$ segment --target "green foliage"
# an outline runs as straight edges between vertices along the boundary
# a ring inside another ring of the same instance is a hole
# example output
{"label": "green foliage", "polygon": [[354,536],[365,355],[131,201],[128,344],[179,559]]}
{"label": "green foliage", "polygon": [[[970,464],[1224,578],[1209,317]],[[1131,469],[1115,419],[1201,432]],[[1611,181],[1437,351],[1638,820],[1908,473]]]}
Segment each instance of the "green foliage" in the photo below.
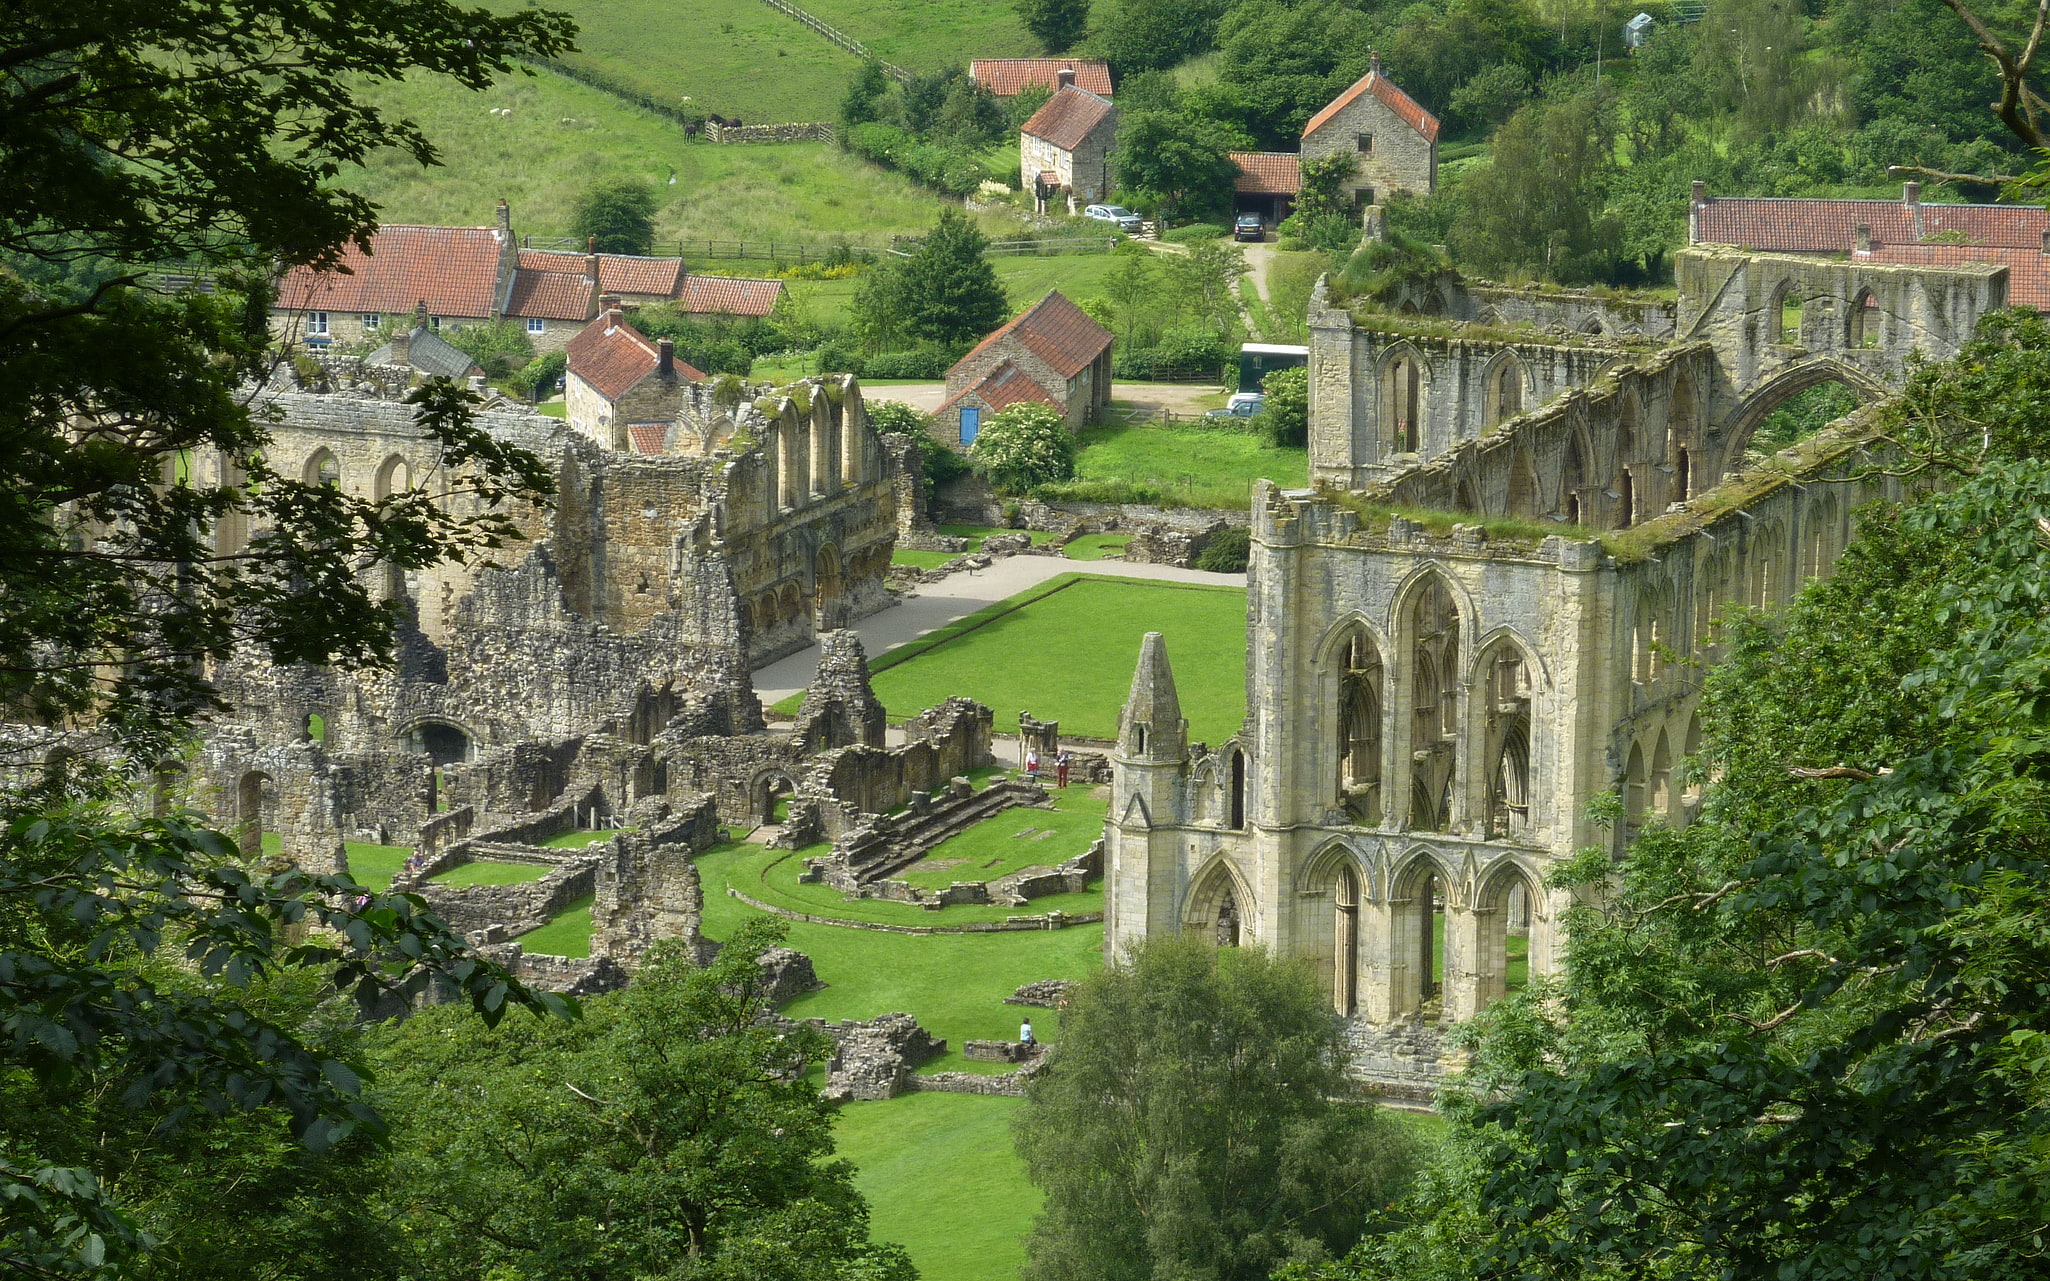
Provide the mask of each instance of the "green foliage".
{"label": "green foliage", "polygon": [[839,120],[843,129],[880,120],[888,104],[890,82],[877,61],[867,60],[851,82],[839,108]]}
{"label": "green foliage", "polygon": [[[959,210],[943,208],[935,225],[911,257],[870,274],[870,280],[894,275],[893,287],[880,286],[866,302],[857,294],[857,316],[886,304],[899,314],[895,322],[909,338],[942,346],[966,346],[1002,324],[1009,314],[1009,305],[992,267],[983,257],[988,240]],[[865,317],[878,333],[892,321],[870,314]]]}
{"label": "green foliage", "polygon": [[1758,424],[1753,434],[1753,446],[1769,452],[1779,450],[1806,440],[1831,422],[1855,410],[1862,403],[1856,393],[1842,383],[1828,382],[1807,389],[1792,397]]}
{"label": "green foliage", "polygon": [[1087,50],[1108,60],[1119,77],[1137,71],[1171,68],[1188,57],[1208,51],[1212,45],[1217,21],[1229,7],[1227,0],[1101,0],[1092,9],[1093,28]]}
{"label": "green foliage", "polygon": [[866,1205],[851,1186],[852,1167],[832,1158],[831,1112],[805,1071],[832,1051],[830,1041],[814,1029],[774,1027],[759,956],[787,934],[782,924],[759,920],[742,927],[708,967],[699,968],[676,942],[658,944],[625,992],[595,1000],[580,1024],[523,1024],[485,1033],[428,1013],[384,1036],[381,1093],[412,1119],[401,1137],[390,1200],[400,1234],[434,1269],[479,1277],[505,1267],[517,1275],[581,1278],[668,1274],[718,1281],[905,1278],[915,1275],[899,1248],[868,1242]]}
{"label": "green foliage", "polygon": [[1234,130],[1209,119],[1159,111],[1135,111],[1122,114],[1118,126],[1117,178],[1121,187],[1140,193],[1142,203],[1157,204],[1165,217],[1176,218],[1227,209],[1237,167],[1227,153],[1249,148],[1249,140]]}
{"label": "green foliage", "polygon": [[593,183],[578,199],[571,218],[572,233],[578,237],[595,240],[597,252],[644,256],[651,253],[653,246],[653,219],[659,205],[654,189],[642,180],[621,177]]}
{"label": "green foliage", "polygon": [[530,398],[561,385],[566,369],[566,352],[558,349],[540,355],[507,376],[504,385]]}
{"label": "green foliage", "polygon": [[1019,403],[1000,411],[983,424],[968,453],[978,472],[986,476],[999,493],[1020,494],[1042,484],[1069,479],[1074,475],[1074,442],[1058,410],[1038,403]]}
{"label": "green foliage", "polygon": [[1190,1275],[1264,1281],[1280,1263],[1346,1250],[1367,1231],[1372,1216],[1407,1180],[1414,1153],[1411,1137],[1359,1094],[1340,1068],[1339,1028],[1324,992],[1305,968],[1252,949],[1217,949],[1189,936],[1153,936],[1085,982],[1065,1012],[1060,1041],[1047,1068],[1031,1080],[1017,1126],[1018,1146],[1047,1201],[1028,1243],[1027,1281]]}
{"label": "green foliage", "polygon": [[1273,445],[1303,449],[1307,444],[1308,422],[1308,369],[1301,366],[1272,371],[1261,380],[1266,402],[1261,416],[1263,429]]}
{"label": "green foliage", "polygon": [[1407,289],[1427,293],[1435,282],[1453,272],[1442,252],[1392,227],[1385,238],[1363,244],[1349,257],[1330,283],[1335,300],[1361,300],[1392,308]]}
{"label": "green foliage", "polygon": [[1159,238],[1166,243],[1187,244],[1202,241],[1221,239],[1230,233],[1230,229],[1219,223],[1197,222],[1178,227],[1163,233]]}
{"label": "green foliage", "polygon": [[500,380],[525,366],[534,358],[532,343],[520,322],[508,319],[491,323],[449,328],[442,336],[448,342],[471,356],[490,378]]}
{"label": "green foliage", "polygon": [[914,445],[928,500],[932,498],[939,487],[971,470],[968,461],[959,453],[931,435],[932,417],[900,401],[874,401],[868,405],[871,426],[879,433],[909,439]]}
{"label": "green foliage", "polygon": [[1245,0],[1231,8],[1217,25],[1220,79],[1236,87],[1243,96],[1223,116],[1249,133],[1261,150],[1297,150],[1302,130],[1310,117],[1366,71],[1368,54],[1374,43],[1374,23],[1368,14],[1339,0],[1311,0],[1295,6],[1275,0]]}
{"label": "green foliage", "polygon": [[1595,93],[1582,93],[1557,102],[1537,103],[1520,109],[1495,136],[1491,160],[1461,185],[1468,215],[1451,228],[1450,244],[1459,261],[1494,275],[1537,274],[1568,283],[1599,279],[1608,271],[1618,230],[1603,216],[1600,185],[1613,142],[1608,113]]}
{"label": "green foliage", "polygon": [[1192,563],[1193,568],[1210,572],[1233,574],[1246,572],[1250,556],[1250,533],[1245,527],[1229,526],[1212,534]]}
{"label": "green foliage", "polygon": [[1049,54],[1063,53],[1079,41],[1086,30],[1090,13],[1090,0],[1014,0],[1014,6],[1025,26]]}

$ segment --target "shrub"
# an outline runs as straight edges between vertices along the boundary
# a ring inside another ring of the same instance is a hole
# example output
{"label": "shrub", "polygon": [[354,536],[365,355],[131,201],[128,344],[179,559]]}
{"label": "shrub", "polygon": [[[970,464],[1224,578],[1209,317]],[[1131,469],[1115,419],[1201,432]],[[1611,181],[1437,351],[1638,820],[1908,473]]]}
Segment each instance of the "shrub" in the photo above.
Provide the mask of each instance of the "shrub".
{"label": "shrub", "polygon": [[1217,224],[1198,222],[1164,232],[1159,237],[1162,241],[1172,243],[1188,243],[1196,241],[1219,239],[1230,233],[1228,228]]}
{"label": "shrub", "polygon": [[1037,486],[1070,479],[1074,476],[1074,443],[1059,412],[1045,405],[1020,403],[995,414],[981,429],[968,454],[975,465],[1001,493],[1027,493]]}
{"label": "shrub", "polygon": [[489,377],[495,380],[502,379],[524,366],[535,357],[532,344],[520,322],[502,320],[491,324],[481,324],[445,329],[440,336],[476,361]]}
{"label": "shrub", "polygon": [[1266,433],[1271,443],[1277,446],[1301,448],[1307,445],[1307,369],[1301,366],[1271,371],[1261,382],[1266,398],[1263,412],[1255,420]]}
{"label": "shrub", "polygon": [[952,352],[933,348],[917,348],[912,350],[880,353],[868,356],[863,361],[862,377],[880,379],[942,379],[957,358]]}
{"label": "shrub", "polygon": [[850,343],[842,341],[829,341],[822,344],[811,353],[811,359],[816,372],[851,373],[861,377],[865,372],[866,362],[859,350]]}
{"label": "shrub", "polygon": [[1199,570],[1221,573],[1242,573],[1247,570],[1250,552],[1250,534],[1247,528],[1232,526],[1218,531],[1211,536],[1192,562],[1192,567]]}
{"label": "shrub", "polygon": [[655,190],[645,182],[630,177],[599,180],[587,188],[578,200],[571,219],[571,231],[579,238],[596,238],[598,252],[614,254],[645,255],[651,253],[653,241],[653,217],[660,205]]}
{"label": "shrub", "polygon": [[910,436],[925,435],[932,418],[912,406],[896,401],[879,401],[868,405],[870,425],[877,433]]}
{"label": "shrub", "polygon": [[548,393],[563,377],[566,367],[566,353],[559,349],[542,354],[506,378],[505,385],[530,399],[538,398]]}

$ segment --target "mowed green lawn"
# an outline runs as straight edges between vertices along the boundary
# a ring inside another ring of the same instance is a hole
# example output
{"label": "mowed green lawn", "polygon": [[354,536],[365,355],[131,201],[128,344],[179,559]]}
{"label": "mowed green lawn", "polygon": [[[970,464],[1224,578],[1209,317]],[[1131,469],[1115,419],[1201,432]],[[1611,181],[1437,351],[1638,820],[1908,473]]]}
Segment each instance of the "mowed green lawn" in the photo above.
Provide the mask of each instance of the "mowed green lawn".
{"label": "mowed green lawn", "polygon": [[590,953],[593,896],[587,895],[569,904],[567,908],[543,926],[516,938],[527,952],[575,958],[588,958]]}
{"label": "mowed green lawn", "polygon": [[[337,181],[379,203],[388,222],[475,226],[490,223],[499,196],[511,202],[516,232],[540,236],[567,235],[575,199],[594,180],[633,177],[655,184],[661,204],[656,216],[657,253],[675,253],[679,240],[770,240],[813,243],[842,238],[854,243],[887,244],[890,234],[922,234],[937,220],[940,196],[823,143],[721,145],[687,140],[677,124],[597,90],[546,71],[531,76],[511,75],[489,91],[473,92],[444,77],[426,75],[371,90],[367,96],[384,111],[416,120],[441,152],[442,165],[426,169],[396,152],[378,153],[362,169],[346,171]],[[822,320],[843,313],[855,281],[814,282]],[[692,269],[735,275],[763,274],[769,263],[746,260],[692,260]],[[984,215],[978,220],[992,236],[1016,236],[1019,223]],[[796,23],[751,0],[751,11],[802,32]],[[490,115],[493,107],[511,108],[511,116]]]}
{"label": "mowed green lawn", "polygon": [[857,1164],[856,1185],[871,1204],[871,1237],[904,1245],[924,1281],[1012,1281],[1024,1261],[1022,1241],[1044,1198],[1028,1180],[1013,1147],[1011,1125],[1021,1100],[956,1094],[912,1093],[887,1101],[844,1104],[834,1126],[839,1154]]}
{"label": "mowed green lawn", "polygon": [[1115,738],[1118,714],[1128,695],[1144,633],[1162,632],[1191,739],[1219,743],[1244,721],[1246,598],[1244,590],[1077,576],[1067,584],[893,666],[880,659],[872,685],[893,717],[908,716],[958,694],[991,706],[998,725],[1015,725],[1022,710],[1044,720],[1058,720],[1067,734],[1101,739]]}
{"label": "mowed green lawn", "polygon": [[1179,497],[1191,507],[1244,509],[1249,506],[1253,480],[1264,477],[1290,489],[1308,485],[1307,450],[1271,447],[1256,433],[1167,428],[1155,426],[1099,426],[1082,431],[1076,465],[1078,480],[1111,479],[1155,486]]}
{"label": "mowed green lawn", "polygon": [[[1047,896],[1024,908],[985,904],[960,904],[937,909],[882,899],[847,899],[840,891],[821,883],[800,882],[804,859],[826,855],[830,846],[824,843],[796,851],[769,850],[759,844],[735,843],[713,847],[699,856],[700,867],[721,878],[716,894],[729,884],[758,901],[780,909],[839,920],[921,927],[953,928],[969,924],[1000,922],[1010,917],[1058,910],[1074,916],[1103,910],[1103,895],[1100,885],[1079,893]],[[1077,845],[1071,840],[1050,842],[1064,849],[1052,863],[1083,852],[1094,838],[1093,833]],[[964,873],[955,879],[989,879]],[[1100,832],[1102,820],[1100,814],[1095,825]],[[1009,819],[1008,812],[992,822]]]}
{"label": "mowed green lawn", "polygon": [[[940,844],[925,858],[907,868],[902,878],[917,886],[941,890],[957,881],[993,880],[1032,866],[1052,866],[1086,852],[1091,844],[1102,835],[1109,799],[1108,784],[1094,787],[1074,786],[1064,790],[1048,786],[1055,808],[1021,807],[1005,811]],[[1053,762],[1045,762],[1045,781],[1052,783]],[[1032,906],[1021,911],[1039,911],[1048,900],[1034,900]]]}

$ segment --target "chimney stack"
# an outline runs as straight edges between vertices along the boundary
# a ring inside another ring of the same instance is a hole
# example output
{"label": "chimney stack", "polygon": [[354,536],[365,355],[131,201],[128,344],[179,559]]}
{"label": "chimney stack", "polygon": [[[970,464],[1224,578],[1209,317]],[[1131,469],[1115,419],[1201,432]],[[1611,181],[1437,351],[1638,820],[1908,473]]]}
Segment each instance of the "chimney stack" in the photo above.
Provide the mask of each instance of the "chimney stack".
{"label": "chimney stack", "polygon": [[1904,183],[1903,200],[1904,205],[1912,207],[1919,203],[1919,196],[1920,186],[1918,181],[1908,181]]}
{"label": "chimney stack", "polygon": [[2047,255],[2050,255],[2050,229],[2046,229],[2042,234],[2042,252]]}
{"label": "chimney stack", "polygon": [[1872,226],[1868,223],[1858,223],[1855,228],[1855,242],[1856,250],[1861,253],[1871,253],[1873,248]]}
{"label": "chimney stack", "polygon": [[663,338],[658,341],[658,373],[665,379],[675,377],[675,360],[673,339]]}
{"label": "chimney stack", "polygon": [[496,210],[497,224],[507,243],[511,241],[512,229],[509,203],[503,198],[497,201]]}
{"label": "chimney stack", "polygon": [[1370,74],[1379,77],[1381,73],[1381,66],[1377,48],[1374,50],[1370,50]]}
{"label": "chimney stack", "polygon": [[1076,74],[1073,68],[1064,67],[1057,70],[1056,74],[1057,84],[1057,91],[1062,88],[1073,87],[1076,81]]}
{"label": "chimney stack", "polygon": [[1705,180],[1692,180],[1691,185],[1691,200],[1693,204],[1698,206],[1706,203],[1707,197]]}

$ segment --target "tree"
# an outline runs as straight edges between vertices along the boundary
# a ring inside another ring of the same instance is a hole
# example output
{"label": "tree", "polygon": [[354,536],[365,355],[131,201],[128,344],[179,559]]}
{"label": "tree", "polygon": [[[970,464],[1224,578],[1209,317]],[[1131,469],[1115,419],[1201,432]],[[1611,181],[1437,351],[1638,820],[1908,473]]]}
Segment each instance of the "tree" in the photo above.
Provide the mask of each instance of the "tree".
{"label": "tree", "polygon": [[654,188],[639,179],[620,177],[600,180],[587,187],[578,198],[572,214],[571,227],[573,234],[588,241],[595,239],[596,250],[602,253],[646,256],[652,252],[654,235],[653,218],[659,204]]}
{"label": "tree", "polygon": [[832,1053],[832,1041],[814,1028],[776,1021],[759,956],[786,936],[785,924],[759,918],[743,926],[706,968],[675,941],[658,944],[624,992],[592,1000],[581,1023],[522,1022],[487,1031],[432,1011],[382,1035],[379,1099],[405,1120],[393,1165],[396,1183],[382,1199],[424,1273],[471,1276],[506,1275],[601,1281],[619,1277],[681,1276],[708,1281],[911,1281],[916,1275],[899,1247],[869,1242],[867,1209],[845,1160],[833,1160],[832,1110],[805,1072]]}
{"label": "tree", "polygon": [[[515,1007],[556,1008],[474,955],[416,900],[363,894],[348,880],[260,866],[183,814],[138,819],[125,812],[218,696],[208,670],[237,654],[293,663],[371,663],[390,658],[395,615],[368,590],[376,564],[417,568],[476,555],[517,534],[513,516],[550,489],[546,466],[476,427],[469,393],[439,382],[414,393],[419,426],[441,441],[462,499],[445,505],[418,489],[373,502],[272,471],[262,456],[269,437],[248,388],[276,371],[266,326],[272,274],[282,266],[334,264],[345,241],[368,244],[375,210],[332,180],[342,167],[386,148],[432,163],[436,151],[417,126],[364,101],[365,86],[426,70],[481,89],[520,58],[565,50],[574,26],[544,9],[498,17],[435,0],[377,0],[341,7],[259,0],[227,10],[194,0],[148,5],[34,2],[14,7],[0,36],[0,162],[9,176],[0,218],[0,702],[81,752],[65,771],[28,770],[17,746],[0,800],[0,1033],[9,1090],[39,1110],[12,1107],[0,1152],[0,1267],[31,1274],[102,1275],[149,1249],[149,1237],[122,1209],[136,1189],[110,1181],[132,1150],[47,1143],[81,1094],[134,1109],[139,1128],[198,1153],[245,1137],[250,1113],[319,1148],[378,1127],[347,1058],[268,1013],[251,988],[289,970],[360,998],[440,979],[489,1019]],[[211,291],[169,292],[149,274],[162,266],[207,279]],[[245,546],[222,547],[213,534],[230,517],[261,532]]]}
{"label": "tree", "polygon": [[1059,411],[1044,404],[1022,403],[1003,409],[983,424],[968,453],[972,463],[1000,493],[1023,494],[1040,485],[1074,478],[1074,442]]}
{"label": "tree", "polygon": [[1015,1125],[1019,1149],[1047,1200],[1027,1242],[1027,1281],[1091,1281],[1141,1277],[1202,1276],[1224,1281],[1264,1281],[1279,1263],[1344,1251],[1362,1236],[1371,1214],[1404,1186],[1414,1156],[1408,1136],[1377,1107],[1364,1101],[1342,1070],[1338,1027],[1325,994],[1306,969],[1253,949],[1216,949],[1188,936],[1158,936],[1147,939],[1085,982],[1062,1017],[1062,1036],[1046,1069],[1033,1079]]}
{"label": "tree", "polygon": [[1228,153],[1250,148],[1250,140],[1209,119],[1159,111],[1124,113],[1118,127],[1117,184],[1159,204],[1163,214],[1174,219],[1224,207],[1231,197],[1237,169]]}
{"label": "tree", "polygon": [[1456,260],[1490,274],[1531,273],[1572,284],[1605,274],[1617,236],[1601,217],[1603,188],[1613,145],[1608,116],[1596,94],[1588,91],[1557,102],[1535,103],[1520,109],[1495,136],[1492,159],[1462,184],[1469,216],[1453,225],[1451,243]]}
{"label": "tree", "polygon": [[518,320],[504,319],[493,323],[451,327],[442,336],[451,344],[472,357],[489,376],[500,379],[525,365],[534,358],[533,343]]}
{"label": "tree", "polygon": [[1220,81],[1239,87],[1247,96],[1247,110],[1241,119],[1260,149],[1294,149],[1309,118],[1367,70],[1368,53],[1373,43],[1371,20],[1361,11],[1334,0],[1310,0],[1294,7],[1275,0],[1247,0],[1225,14],[1218,26]]}
{"label": "tree", "polygon": [[1220,335],[1231,333],[1239,316],[1236,289],[1238,280],[1250,271],[1244,250],[1234,243],[1209,241],[1189,244],[1185,253],[1163,258],[1162,265],[1167,291],[1181,320]]}
{"label": "tree", "polygon": [[983,256],[989,242],[961,210],[943,205],[936,224],[910,258],[896,268],[905,329],[913,338],[948,348],[972,343],[1003,323],[1010,309],[992,265]]}
{"label": "tree", "polygon": [[953,82],[939,115],[935,131],[952,144],[971,147],[986,145],[996,141],[1008,130],[1002,106],[987,89],[971,77],[963,76]]}
{"label": "tree", "polygon": [[1087,26],[1090,12],[1090,0],[1015,0],[1015,6],[1025,26],[1040,42],[1048,54],[1064,53],[1081,39]]}
{"label": "tree", "polygon": [[1263,426],[1272,444],[1283,447],[1303,448],[1307,446],[1308,420],[1308,368],[1299,366],[1270,372],[1261,383],[1266,396],[1262,413]]}
{"label": "tree", "polygon": [[864,62],[849,86],[839,108],[839,119],[842,126],[847,128],[884,119],[891,84],[878,61],[871,59]]}
{"label": "tree", "polygon": [[1211,48],[1217,21],[1230,6],[1223,0],[1105,0],[1091,8],[1094,29],[1089,41],[1089,51],[1107,59],[1120,77],[1136,71],[1167,69]]}

